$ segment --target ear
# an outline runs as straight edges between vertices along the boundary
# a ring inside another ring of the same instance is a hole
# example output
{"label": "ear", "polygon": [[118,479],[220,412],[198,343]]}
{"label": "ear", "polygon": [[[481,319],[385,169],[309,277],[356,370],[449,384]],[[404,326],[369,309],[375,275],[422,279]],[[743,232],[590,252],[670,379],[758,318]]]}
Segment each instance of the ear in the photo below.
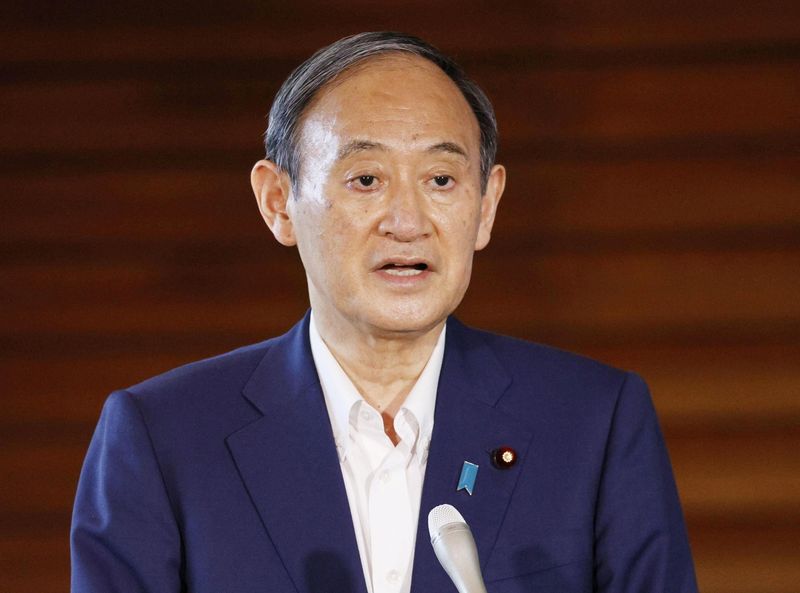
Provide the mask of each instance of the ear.
{"label": "ear", "polygon": [[493,225],[498,205],[504,191],[506,179],[506,173],[505,168],[501,165],[494,165],[490,173],[487,182],[486,190],[481,200],[481,206],[479,226],[475,244],[475,250],[482,250],[489,242]]}
{"label": "ear", "polygon": [[254,166],[251,173],[251,184],[262,216],[278,242],[286,246],[292,246],[296,244],[296,240],[292,222],[287,212],[287,205],[291,195],[291,182],[286,172],[282,170],[273,162],[266,160],[260,160]]}

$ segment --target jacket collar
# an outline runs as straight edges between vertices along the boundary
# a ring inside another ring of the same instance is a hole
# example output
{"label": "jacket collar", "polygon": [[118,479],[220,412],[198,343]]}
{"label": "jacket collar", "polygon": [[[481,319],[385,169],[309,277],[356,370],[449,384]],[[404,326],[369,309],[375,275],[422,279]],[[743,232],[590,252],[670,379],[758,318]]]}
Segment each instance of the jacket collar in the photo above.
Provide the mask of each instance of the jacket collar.
{"label": "jacket collar", "polygon": [[[309,344],[309,314],[285,335],[274,340],[243,390],[243,396],[264,415],[228,437],[227,444],[259,516],[299,593],[324,590],[365,593],[366,589],[348,503],[332,432]],[[474,534],[482,564],[487,560],[514,487],[521,463],[509,470],[498,470],[490,465],[490,451],[501,445],[512,446],[523,458],[531,435],[517,426],[513,418],[497,409],[497,404],[512,381],[483,336],[450,317],[436,401],[435,418],[421,502],[411,592],[452,591],[452,584],[436,559],[428,539],[427,516],[431,508],[444,503],[452,504],[462,513]],[[455,489],[464,460],[480,465],[473,496]]]}
{"label": "jacket collar", "polygon": [[346,494],[329,420],[310,350],[307,315],[293,329],[273,342],[243,390],[244,397],[263,414],[260,418],[229,436],[227,443],[249,495],[270,538],[298,592],[339,591],[346,593],[367,593]]}
{"label": "jacket collar", "polygon": [[[502,396],[511,384],[511,378],[498,359],[483,333],[468,328],[452,317],[448,322],[448,333],[443,366],[438,390],[434,425],[421,501],[411,593],[425,593],[431,591],[453,591],[453,585],[435,557],[428,535],[427,521],[429,510],[441,504],[452,504],[463,516],[473,533],[482,567],[486,565],[515,486],[532,435],[512,417],[497,408]],[[492,450],[504,445],[515,448],[522,461],[509,469],[498,470],[490,462]],[[464,490],[457,491],[458,481],[464,461],[476,464],[479,468],[472,496]]]}

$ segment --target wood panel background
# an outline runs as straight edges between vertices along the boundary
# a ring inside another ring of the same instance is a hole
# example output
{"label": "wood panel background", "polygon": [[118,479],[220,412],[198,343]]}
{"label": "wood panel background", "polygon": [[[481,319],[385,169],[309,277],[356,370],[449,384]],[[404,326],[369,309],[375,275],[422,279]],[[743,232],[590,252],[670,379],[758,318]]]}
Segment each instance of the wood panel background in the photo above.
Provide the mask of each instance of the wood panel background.
{"label": "wood panel background", "polygon": [[319,46],[360,30],[397,29],[421,35],[458,58],[496,103],[501,132],[500,158],[511,171],[492,246],[478,256],[473,284],[459,315],[472,324],[575,350],[642,373],[653,389],[683,499],[701,587],[706,593],[793,593],[800,587],[800,152],[800,9],[796,2],[633,1],[494,3],[475,0],[239,2],[223,11],[209,0],[141,6],[116,2],[32,3],[11,0],[0,9],[0,219],[2,231],[0,477],[0,590],[18,593],[52,593],[68,590],[68,529],[72,499],[83,455],[106,393],[179,364],[283,332],[306,310],[304,281],[297,256],[273,242],[258,215],[248,184],[249,167],[261,154],[260,136],[272,95],[290,70]]}

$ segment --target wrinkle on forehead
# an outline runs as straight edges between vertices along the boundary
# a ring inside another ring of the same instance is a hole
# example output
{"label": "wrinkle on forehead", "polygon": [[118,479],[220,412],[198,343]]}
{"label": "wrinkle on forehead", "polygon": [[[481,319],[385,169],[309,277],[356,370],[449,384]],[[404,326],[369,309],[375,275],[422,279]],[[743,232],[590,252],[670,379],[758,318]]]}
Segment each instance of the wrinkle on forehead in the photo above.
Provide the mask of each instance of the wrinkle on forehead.
{"label": "wrinkle on forehead", "polygon": [[306,111],[299,130],[298,147],[300,154],[298,188],[303,195],[311,194],[312,199],[323,200],[325,178],[349,145],[369,143],[382,146],[385,152],[414,153],[449,152],[453,156],[463,153],[470,170],[480,171],[480,131],[475,115],[458,87],[438,66],[420,57],[393,54],[369,59],[350,69],[321,91]]}
{"label": "wrinkle on forehead", "polygon": [[[480,134],[477,119],[460,89],[437,65],[419,56],[393,53],[370,58],[351,67],[322,89],[307,108],[301,124],[301,139],[319,141],[324,139],[304,137],[311,123],[334,132],[341,118],[350,122],[356,115],[354,123],[373,128],[377,135],[388,126],[393,126],[393,132],[402,131],[405,135],[404,141],[417,141],[429,131],[425,129],[440,124],[445,125],[469,138],[475,139],[475,148],[479,150]],[[350,131],[342,125],[339,129],[346,137]],[[438,138],[438,142],[449,142],[455,138]],[[415,129],[405,125],[411,123],[418,124]],[[305,145],[304,151],[314,146]],[[354,133],[348,140],[358,136]]]}
{"label": "wrinkle on forehead", "polygon": [[[302,126],[298,144],[300,149],[300,158],[297,185],[298,193],[306,199],[311,199],[323,203],[329,207],[330,205],[325,197],[324,187],[328,172],[334,164],[340,141],[339,136],[336,132],[336,117],[314,117],[308,119]],[[314,166],[307,166],[312,162]]]}
{"label": "wrinkle on forehead", "polygon": [[341,72],[334,78],[320,88],[305,108],[305,113],[311,111],[320,100],[335,89],[366,70],[379,69],[387,72],[392,71],[400,71],[409,69],[430,71],[438,73],[445,80],[449,81],[455,88],[455,83],[434,63],[427,59],[411,53],[399,51],[392,51],[370,57],[355,63]]}

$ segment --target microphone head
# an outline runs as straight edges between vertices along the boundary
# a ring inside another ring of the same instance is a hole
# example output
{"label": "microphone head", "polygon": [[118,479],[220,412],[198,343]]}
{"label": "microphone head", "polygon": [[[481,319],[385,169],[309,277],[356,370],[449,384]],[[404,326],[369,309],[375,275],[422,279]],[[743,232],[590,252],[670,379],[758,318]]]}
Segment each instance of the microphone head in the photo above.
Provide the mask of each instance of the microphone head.
{"label": "microphone head", "polygon": [[433,508],[429,513],[428,518],[428,522],[429,534],[432,542],[439,534],[442,528],[447,525],[454,524],[462,524],[466,527],[466,522],[463,517],[456,508],[448,504],[444,504]]}
{"label": "microphone head", "polygon": [[428,524],[432,547],[437,558],[459,593],[487,593],[481,574],[478,555],[475,542],[469,527],[460,513],[451,505],[445,504],[433,508],[428,515]]}

